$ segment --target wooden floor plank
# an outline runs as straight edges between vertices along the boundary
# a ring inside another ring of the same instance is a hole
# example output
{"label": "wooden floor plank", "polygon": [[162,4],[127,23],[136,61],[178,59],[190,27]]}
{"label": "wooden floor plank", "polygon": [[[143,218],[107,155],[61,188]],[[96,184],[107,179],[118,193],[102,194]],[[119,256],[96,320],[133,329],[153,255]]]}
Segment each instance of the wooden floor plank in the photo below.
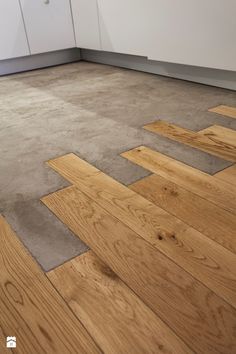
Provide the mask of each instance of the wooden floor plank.
{"label": "wooden floor plank", "polygon": [[56,288],[86,328],[96,341],[104,353],[132,353],[139,354],[148,353],[158,354],[167,353],[171,354],[193,353],[170,329],[167,325],[156,316],[153,311],[149,309],[129,287],[127,287],[113,271],[91,251],[90,251],[68,262],[48,273],[47,275]]}
{"label": "wooden floor plank", "polygon": [[216,139],[210,135],[199,134],[190,130],[186,129],[164,121],[159,120],[153,123],[144,126],[143,128],[154,133],[161,135],[170,139],[187,145],[219,157],[225,159],[229,161],[236,162],[236,147],[229,144]]}
{"label": "wooden floor plank", "polygon": [[100,351],[77,318],[74,315],[29,254],[25,250],[12,230],[6,222],[0,215],[0,332],[6,338],[0,338],[0,341],[5,341],[7,336],[16,336],[17,342],[17,347],[13,353],[35,354],[48,353],[100,353]]}
{"label": "wooden floor plank", "polygon": [[232,118],[236,118],[236,107],[232,107],[225,105],[219,105],[219,106],[212,108],[207,111],[211,112],[216,113],[224,116]]}
{"label": "wooden floor plank", "polygon": [[184,164],[158,152],[144,146],[141,146],[121,154],[125,158],[156,174],[161,176],[189,191],[198,195],[203,198],[208,200],[222,208],[236,215],[236,187],[232,185],[230,189],[228,183],[225,182],[196,169],[190,166]]}
{"label": "wooden floor plank", "polygon": [[[95,201],[108,212],[125,224],[153,245],[160,251],[186,270],[231,304],[236,307],[236,256],[201,233],[155,205],[133,191],[101,172],[86,178],[86,173],[83,177],[80,168],[81,163],[85,169],[85,162],[79,158],[73,157],[73,165],[71,162],[71,155],[67,155],[68,163],[66,165],[66,157],[56,159],[50,162],[55,169],[64,176],[70,176],[69,181],[77,185],[79,189]],[[77,171],[80,170],[81,179],[77,179]],[[87,175],[89,175],[90,165],[87,163]],[[232,245],[235,246],[235,236],[232,240]],[[221,239],[225,238],[222,234]]]}
{"label": "wooden floor plank", "polygon": [[236,310],[185,271],[159,252],[151,245],[116,218],[112,216],[91,199],[77,189],[75,185],[43,198],[43,202],[77,235],[135,292],[161,319],[197,353],[234,353],[236,349],[236,335],[235,331],[236,315]]}
{"label": "wooden floor plank", "polygon": [[221,171],[215,174],[214,177],[219,178],[219,179],[224,181],[235,186],[236,186],[236,165],[234,165]]}
{"label": "wooden floor plank", "polygon": [[196,195],[158,175],[155,174],[144,178],[129,186],[132,190],[136,192],[186,223],[226,248],[236,254],[236,216],[218,207],[214,204]]}
{"label": "wooden floor plank", "polygon": [[223,126],[213,125],[198,132],[197,134],[200,134],[210,138],[214,141],[218,143],[219,142],[221,142],[227,145],[232,147],[232,151],[236,149],[236,132],[235,130],[224,127]]}
{"label": "wooden floor plank", "polygon": [[89,177],[94,176],[98,173],[100,173],[100,171],[95,167],[85,161],[81,159],[80,158],[80,163],[78,166],[78,156],[72,153],[70,153],[51,160],[50,159],[47,163],[48,165],[56,170],[56,168],[59,161],[60,165],[60,170],[63,171],[63,177],[69,181],[73,183],[86,179]]}

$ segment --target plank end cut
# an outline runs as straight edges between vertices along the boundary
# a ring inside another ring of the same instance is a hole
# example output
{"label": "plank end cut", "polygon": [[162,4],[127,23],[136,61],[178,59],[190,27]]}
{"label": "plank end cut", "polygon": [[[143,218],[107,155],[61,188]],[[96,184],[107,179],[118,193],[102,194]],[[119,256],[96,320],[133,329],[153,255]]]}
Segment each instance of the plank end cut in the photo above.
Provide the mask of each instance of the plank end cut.
{"label": "plank end cut", "polygon": [[100,170],[90,164],[73,153],[70,153],[47,161],[47,165],[53,169],[60,174],[72,184],[76,184],[79,180],[83,180],[89,177],[94,176],[100,173]]}
{"label": "plank end cut", "polygon": [[225,116],[227,117],[234,118],[236,119],[236,107],[232,107],[225,105],[220,105],[216,107],[214,107],[208,110],[210,112]]}

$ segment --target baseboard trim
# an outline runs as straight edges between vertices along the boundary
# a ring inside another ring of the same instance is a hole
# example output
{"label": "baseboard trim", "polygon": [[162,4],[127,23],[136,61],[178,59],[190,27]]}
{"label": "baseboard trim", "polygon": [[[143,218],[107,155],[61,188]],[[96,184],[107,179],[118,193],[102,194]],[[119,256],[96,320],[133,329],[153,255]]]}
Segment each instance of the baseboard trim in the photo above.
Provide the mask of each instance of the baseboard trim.
{"label": "baseboard trim", "polygon": [[49,52],[41,54],[33,55],[17,58],[5,60],[0,61],[0,76],[26,71],[57,65],[74,62],[79,61],[81,57],[80,53],[80,49],[76,48],[61,50],[59,51]]}
{"label": "baseboard trim", "polygon": [[208,85],[232,90],[236,91],[236,72],[230,71],[207,68],[177,64],[168,63],[149,60],[145,57],[122,54],[84,49],[81,49],[81,59],[87,61],[111,65],[147,72],[169,77],[195,82]]}

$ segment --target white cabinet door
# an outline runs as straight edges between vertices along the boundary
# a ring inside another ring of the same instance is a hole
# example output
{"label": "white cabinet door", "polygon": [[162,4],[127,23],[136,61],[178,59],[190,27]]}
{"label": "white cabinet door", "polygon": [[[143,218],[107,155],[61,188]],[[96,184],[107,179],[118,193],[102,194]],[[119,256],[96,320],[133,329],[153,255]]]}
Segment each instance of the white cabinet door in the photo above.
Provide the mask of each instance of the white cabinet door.
{"label": "white cabinet door", "polygon": [[148,4],[149,0],[97,0],[98,2],[102,49],[108,51],[128,54],[147,55],[146,44],[146,40],[147,32],[145,26],[145,19],[147,16],[149,7]]}
{"label": "white cabinet door", "polygon": [[71,0],[73,17],[74,21],[76,40],[77,47],[91,49],[100,50],[101,48],[100,34],[98,14],[98,9],[97,0]]}
{"label": "white cabinet door", "polygon": [[0,60],[12,58],[29,55],[29,50],[21,12],[20,6],[18,0],[0,0]]}
{"label": "white cabinet door", "polygon": [[229,0],[225,1],[219,0],[97,0],[98,2],[101,33],[102,49],[108,51],[146,56],[152,60],[175,63],[236,71],[236,0]]}
{"label": "white cabinet door", "polygon": [[146,5],[149,9],[149,14],[145,21],[150,35],[146,38],[149,50],[147,54],[150,59],[161,61],[191,65],[221,69],[232,70],[236,70],[236,0],[230,0],[224,1],[220,0],[147,0]]}
{"label": "white cabinet door", "polygon": [[75,47],[75,42],[71,11],[70,0],[20,0],[22,5],[23,14],[25,22],[31,53],[34,54],[53,51],[63,49]]}

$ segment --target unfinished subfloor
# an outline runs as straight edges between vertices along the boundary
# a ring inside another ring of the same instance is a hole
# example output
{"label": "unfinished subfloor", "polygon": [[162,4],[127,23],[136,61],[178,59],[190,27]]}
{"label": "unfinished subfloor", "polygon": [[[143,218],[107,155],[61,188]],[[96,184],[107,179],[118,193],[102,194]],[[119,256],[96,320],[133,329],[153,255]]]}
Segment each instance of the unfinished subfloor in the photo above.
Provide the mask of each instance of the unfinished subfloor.
{"label": "unfinished subfloor", "polygon": [[208,111],[209,108],[222,104],[235,106],[236,93],[231,91],[114,67],[84,62],[71,64],[4,77],[0,79],[0,213],[4,215],[31,253],[46,271],[85,251],[87,247],[66,228],[39,200],[44,195],[67,186],[67,182],[45,165],[45,161],[72,151],[117,180],[125,184],[130,184],[149,174],[149,172],[121,157],[120,153],[141,145],[147,146],[208,173],[213,174],[231,165],[229,161],[224,160],[142,129],[143,125],[161,119],[197,131],[214,124],[236,129],[236,120],[224,117]]}

